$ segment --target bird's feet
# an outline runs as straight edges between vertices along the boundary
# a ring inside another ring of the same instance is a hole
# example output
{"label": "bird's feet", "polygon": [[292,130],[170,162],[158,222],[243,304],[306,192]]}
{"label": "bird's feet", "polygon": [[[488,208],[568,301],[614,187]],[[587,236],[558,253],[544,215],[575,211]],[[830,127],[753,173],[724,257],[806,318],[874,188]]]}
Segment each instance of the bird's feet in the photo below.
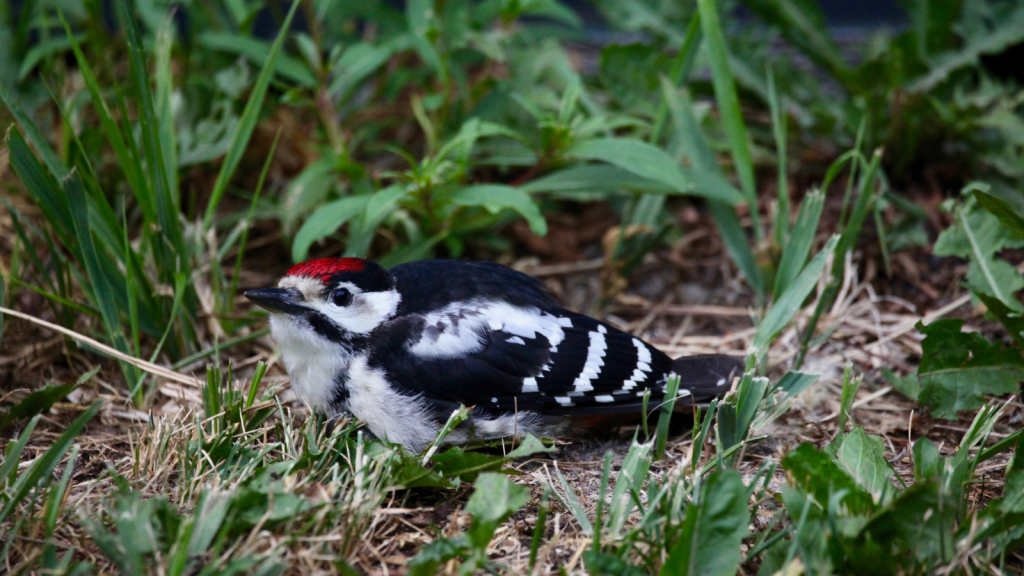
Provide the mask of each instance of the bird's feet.
{"label": "bird's feet", "polygon": [[[335,428],[339,422],[344,419],[356,420],[356,417],[350,411],[342,411],[329,418],[326,424],[326,436],[329,437],[333,435]],[[362,429],[363,435],[365,439],[378,439],[367,427],[363,426]]]}

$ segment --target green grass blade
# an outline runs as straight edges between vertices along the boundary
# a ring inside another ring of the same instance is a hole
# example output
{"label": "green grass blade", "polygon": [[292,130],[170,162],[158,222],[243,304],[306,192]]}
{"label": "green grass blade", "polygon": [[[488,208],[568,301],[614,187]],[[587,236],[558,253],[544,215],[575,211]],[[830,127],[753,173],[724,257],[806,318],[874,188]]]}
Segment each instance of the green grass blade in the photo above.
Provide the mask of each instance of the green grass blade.
{"label": "green grass blade", "polygon": [[715,94],[736,170],[750,206],[755,238],[759,241],[762,236],[761,226],[758,212],[756,184],[746,125],[743,119],[735,83],[729,63],[729,55],[725,37],[721,25],[715,0],[698,0],[698,7],[710,63]]}
{"label": "green grass blade", "polygon": [[205,229],[209,229],[213,222],[213,217],[230,180],[236,169],[248,144],[249,140],[258,120],[270,82],[273,77],[277,59],[282,50],[284,41],[289,32],[292,19],[299,4],[299,0],[294,0],[261,70],[241,116],[229,149],[224,159],[208,203],[203,222]]}
{"label": "green grass blade", "polygon": [[[40,481],[51,473],[71,444],[102,406],[102,402],[96,402],[74,421],[64,432],[26,471],[19,475],[12,488],[12,494],[0,514],[0,523],[2,523],[10,513]],[[17,460],[12,463],[16,466]]]}
{"label": "green grass blade", "polygon": [[765,290],[761,272],[756,260],[746,233],[734,208],[726,204],[720,202],[708,201],[709,211],[718,229],[726,248],[738,267],[758,296],[758,305],[763,305]]}
{"label": "green grass blade", "polygon": [[800,309],[802,305],[817,283],[819,278],[824,270],[829,255],[835,251],[839,237],[834,235],[825,246],[805,268],[784,294],[777,299],[758,326],[752,345],[752,353],[756,356],[755,365],[759,363],[764,356],[772,339],[784,328]]}
{"label": "green grass blade", "polygon": [[680,379],[677,375],[668,380],[665,389],[665,394],[656,430],[656,435],[654,461],[659,461],[663,458],[669,431],[670,422],[678,395]]}
{"label": "green grass blade", "polygon": [[31,118],[21,107],[13,97],[4,88],[0,87],[0,100],[12,114],[28,138],[39,152],[53,177],[59,180],[65,177],[70,171],[50,145],[49,141],[39,130]]}
{"label": "green grass blade", "polygon": [[225,307],[229,308],[233,303],[237,288],[249,232],[256,206],[259,200],[264,183],[276,151],[281,134],[281,129],[279,128],[272,143],[262,170],[245,220],[243,226],[232,277],[232,283],[225,299]]}
{"label": "green grass blade", "polygon": [[25,427],[17,441],[10,443],[2,463],[0,463],[0,482],[4,482],[5,480],[14,481],[14,476],[22,453],[33,431],[41,417],[40,415],[35,415]]}
{"label": "green grass blade", "polygon": [[35,202],[49,223],[51,228],[63,244],[75,255],[79,253],[72,234],[73,226],[71,210],[58,182],[42,167],[17,128],[11,128],[8,140],[8,147],[10,155],[10,164],[25,186],[26,190]]}
{"label": "green grass blade", "polygon": [[824,195],[821,190],[815,190],[806,194],[801,206],[792,233],[784,244],[783,252],[776,275],[773,293],[777,296],[784,294],[802,269],[809,255],[824,206]]}
{"label": "green grass blade", "polygon": [[[0,306],[7,307],[6,286],[6,279],[4,274],[0,273]],[[0,314],[0,345],[2,345],[3,340],[4,322],[4,318],[3,314]]]}
{"label": "green grass blade", "polygon": [[150,181],[151,202],[155,209],[156,221],[149,224],[158,224],[160,228],[160,241],[155,242],[156,254],[161,261],[158,265],[162,279],[173,278],[173,273],[187,264],[184,260],[187,253],[184,247],[178,204],[175,198],[177,191],[169,189],[165,163],[160,141],[160,134],[140,30],[128,0],[117,0],[116,5],[121,24],[125,31],[134,96],[139,116],[139,126],[142,138],[143,151],[148,173],[152,175]]}
{"label": "green grass blade", "polygon": [[774,75],[769,65],[767,72],[769,101],[777,159],[777,202],[774,226],[775,241],[778,246],[785,246],[789,235],[789,227],[791,215],[790,197],[788,187],[787,162],[787,118],[777,90]]}
{"label": "green grass blade", "polygon": [[174,125],[174,117],[171,106],[171,97],[173,90],[173,75],[171,69],[171,56],[173,44],[173,19],[169,13],[162,22],[156,38],[156,66],[155,70],[156,90],[156,112],[160,147],[169,193],[177,198],[179,187],[178,181],[177,136]]}
{"label": "green grass blade", "polygon": [[[88,289],[91,294],[91,300],[100,311],[105,330],[114,347],[120,351],[130,354],[131,351],[121,329],[119,303],[116,296],[118,291],[111,280],[101,267],[100,254],[95,248],[90,227],[89,210],[81,180],[77,173],[72,173],[65,181],[64,189],[73,217],[73,230],[82,255],[82,262],[89,280]],[[121,365],[129,381],[134,381],[138,369],[128,364]]]}
{"label": "green grass blade", "polygon": [[155,220],[153,207],[150,200],[149,186],[138,163],[129,151],[129,147],[119,126],[112,116],[109,108],[102,95],[98,81],[78,42],[72,33],[70,27],[61,14],[61,21],[71,41],[71,46],[84,82],[89,92],[103,131],[112,147],[118,160],[118,164],[135,195],[146,218],[151,221]]}

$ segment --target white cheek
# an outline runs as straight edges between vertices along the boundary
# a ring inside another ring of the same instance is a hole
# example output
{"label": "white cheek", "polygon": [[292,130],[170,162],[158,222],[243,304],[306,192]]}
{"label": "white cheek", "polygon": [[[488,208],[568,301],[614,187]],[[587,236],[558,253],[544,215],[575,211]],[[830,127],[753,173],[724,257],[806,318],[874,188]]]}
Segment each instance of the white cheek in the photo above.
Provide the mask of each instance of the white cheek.
{"label": "white cheek", "polygon": [[386,292],[371,292],[354,295],[352,303],[344,307],[340,307],[330,303],[316,303],[309,306],[330,319],[337,326],[346,331],[358,334],[367,334],[394,315],[401,300],[401,296],[395,290]]}

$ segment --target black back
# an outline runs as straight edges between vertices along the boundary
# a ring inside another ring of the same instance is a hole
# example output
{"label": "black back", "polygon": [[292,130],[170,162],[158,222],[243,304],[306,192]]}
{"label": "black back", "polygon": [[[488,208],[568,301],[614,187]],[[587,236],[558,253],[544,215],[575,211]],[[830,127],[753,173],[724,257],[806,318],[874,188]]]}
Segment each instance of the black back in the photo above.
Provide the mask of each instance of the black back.
{"label": "black back", "polygon": [[425,313],[439,309],[451,302],[477,299],[502,300],[518,306],[537,306],[543,309],[558,306],[542,281],[502,265],[490,262],[475,262],[438,259],[412,262],[395,266],[390,270],[403,297],[398,310],[398,315]]}

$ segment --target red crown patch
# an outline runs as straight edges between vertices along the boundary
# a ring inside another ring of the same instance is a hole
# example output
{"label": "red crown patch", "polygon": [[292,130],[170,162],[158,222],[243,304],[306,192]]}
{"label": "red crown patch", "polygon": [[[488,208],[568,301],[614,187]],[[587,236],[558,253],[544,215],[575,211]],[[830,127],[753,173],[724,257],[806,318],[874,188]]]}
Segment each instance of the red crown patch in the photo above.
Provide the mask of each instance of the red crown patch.
{"label": "red crown patch", "polygon": [[365,266],[365,260],[358,258],[322,258],[308,261],[298,264],[291,268],[286,274],[286,276],[296,276],[312,278],[316,278],[325,283],[333,274],[341,272],[362,271]]}

